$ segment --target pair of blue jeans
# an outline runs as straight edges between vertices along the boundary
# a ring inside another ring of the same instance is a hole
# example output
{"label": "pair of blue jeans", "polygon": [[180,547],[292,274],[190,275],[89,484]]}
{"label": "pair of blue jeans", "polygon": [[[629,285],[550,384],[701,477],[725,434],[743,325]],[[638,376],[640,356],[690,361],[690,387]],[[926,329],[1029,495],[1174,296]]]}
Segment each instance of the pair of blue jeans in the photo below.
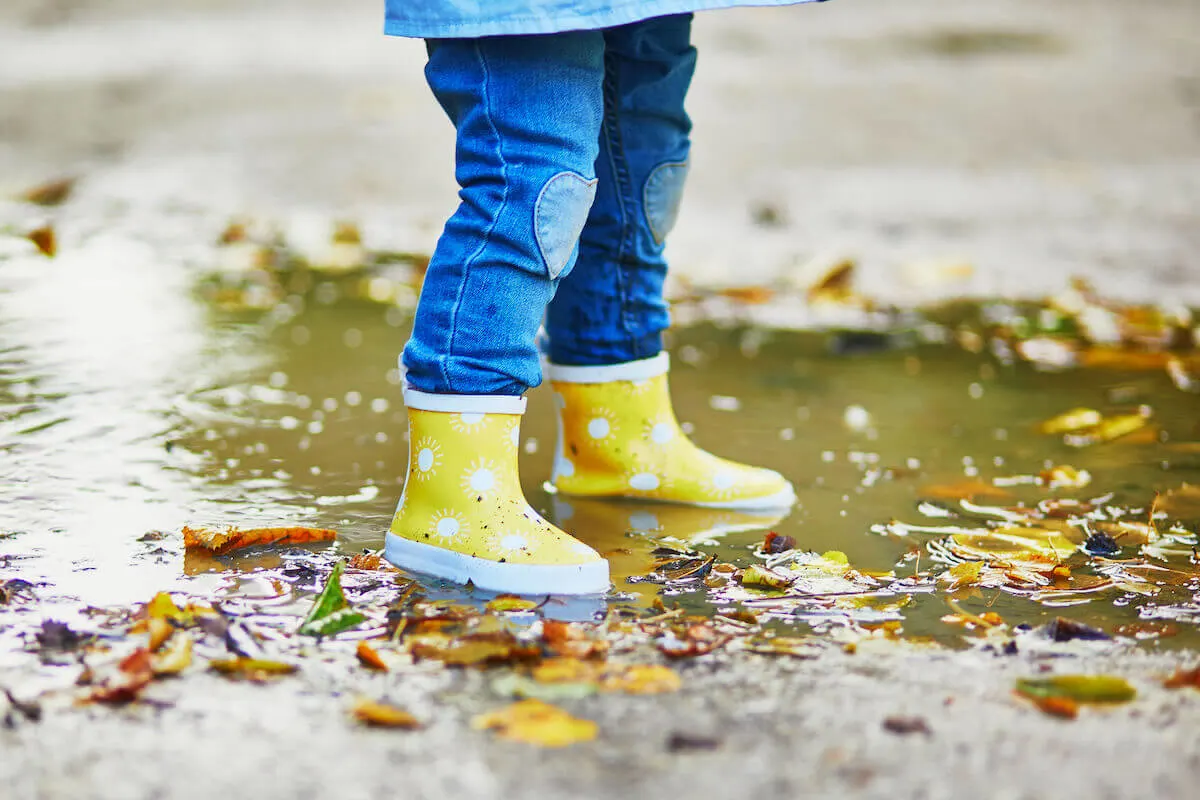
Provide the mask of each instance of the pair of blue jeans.
{"label": "pair of blue jeans", "polygon": [[428,40],[427,81],[457,130],[456,167],[460,204],[446,225],[428,266],[411,337],[402,355],[408,386],[427,393],[518,395],[542,381],[537,335],[544,324],[546,354],[554,364],[591,366],[622,363],[658,355],[669,319],[662,291],[667,269],[663,242],[675,219],[686,173],[691,123],[683,107],[697,57],[690,43],[691,14],[656,18],[616,28],[540,35]]}

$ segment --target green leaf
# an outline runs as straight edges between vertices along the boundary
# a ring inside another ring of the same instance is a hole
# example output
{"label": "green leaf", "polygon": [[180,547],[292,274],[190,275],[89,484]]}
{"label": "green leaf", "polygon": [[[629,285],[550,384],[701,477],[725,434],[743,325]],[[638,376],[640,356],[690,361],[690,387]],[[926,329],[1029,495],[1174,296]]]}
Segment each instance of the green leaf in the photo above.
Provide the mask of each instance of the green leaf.
{"label": "green leaf", "polygon": [[356,627],[366,620],[365,616],[349,607],[341,586],[340,579],[345,564],[339,560],[335,565],[322,591],[299,629],[299,634],[317,636],[329,636]]}
{"label": "green leaf", "polygon": [[1124,678],[1108,675],[1059,675],[1046,678],[1017,679],[1016,692],[1031,698],[1066,698],[1083,703],[1121,703],[1130,701],[1136,697],[1136,691]]}

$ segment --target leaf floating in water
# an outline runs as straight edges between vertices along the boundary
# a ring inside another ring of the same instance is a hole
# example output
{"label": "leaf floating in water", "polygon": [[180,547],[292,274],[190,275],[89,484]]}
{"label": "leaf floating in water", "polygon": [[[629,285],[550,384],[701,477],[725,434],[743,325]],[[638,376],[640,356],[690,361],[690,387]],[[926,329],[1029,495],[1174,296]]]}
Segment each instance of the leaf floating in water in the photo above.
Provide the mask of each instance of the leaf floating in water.
{"label": "leaf floating in water", "polygon": [[472,728],[479,730],[496,730],[499,736],[504,739],[549,747],[561,747],[584,741],[590,741],[596,737],[598,729],[594,722],[575,718],[560,708],[535,699],[524,699],[505,708],[476,716],[471,721]]}
{"label": "leaf floating in water", "polygon": [[1155,509],[1177,519],[1186,520],[1200,520],[1200,485],[1184,483],[1177,488],[1168,491],[1159,496],[1155,505]]}
{"label": "leaf floating in water", "polygon": [[741,573],[740,581],[743,586],[783,591],[798,579],[798,575],[788,575],[773,569],[760,565],[755,564],[748,567]]}
{"label": "leaf floating in water", "polygon": [[1128,414],[1104,418],[1098,425],[1065,435],[1063,441],[1070,446],[1079,448],[1112,441],[1129,435],[1145,427],[1148,421],[1147,415],[1139,414]]}
{"label": "leaf floating in water", "polygon": [[364,615],[350,608],[342,590],[340,579],[344,568],[344,562],[338,561],[332,570],[321,593],[298,630],[299,634],[318,636],[330,636],[356,627],[367,619]]}
{"label": "leaf floating in water", "polygon": [[1030,699],[1063,698],[1079,703],[1115,704],[1131,701],[1136,697],[1136,690],[1123,678],[1117,676],[1068,674],[1042,678],[1032,678],[1018,679],[1016,686],[1017,693]]}
{"label": "leaf floating in water", "polygon": [[779,534],[773,531],[767,533],[762,546],[762,552],[768,555],[774,555],[795,549],[796,545],[796,541],[793,537]]}
{"label": "leaf floating in water", "polygon": [[951,591],[978,583],[983,564],[977,561],[967,561],[954,566],[941,576],[943,580],[949,582]]}
{"label": "leaf floating in water", "polygon": [[1042,433],[1049,435],[1074,432],[1097,425],[1102,421],[1103,417],[1099,411],[1088,408],[1075,408],[1043,422],[1040,427]]}
{"label": "leaf floating in water", "polygon": [[535,660],[541,656],[540,648],[520,642],[509,631],[469,634],[437,643],[430,641],[415,642],[410,650],[415,658],[436,660],[451,666],[487,666]]}
{"label": "leaf floating in water", "polygon": [[532,600],[515,595],[500,595],[488,602],[486,607],[488,611],[499,613],[514,612],[526,612],[534,610],[539,607],[540,603]]}
{"label": "leaf floating in water", "polygon": [[361,699],[355,703],[351,712],[353,717],[358,721],[369,726],[408,730],[415,730],[423,727],[421,722],[415,717],[406,711],[389,703],[384,703],[366,699]]}
{"label": "leaf floating in water", "polygon": [[548,702],[555,702],[565,700],[574,700],[593,695],[598,691],[598,685],[593,682],[542,682],[526,676],[514,673],[509,673],[492,680],[491,687],[493,692],[503,697],[532,698]]}
{"label": "leaf floating in water", "polygon": [[544,620],[542,630],[543,640],[548,650],[556,655],[575,658],[603,658],[608,651],[610,645],[605,639],[591,637],[581,626],[571,623],[554,620]]}
{"label": "leaf floating in water", "polygon": [[205,527],[194,528],[186,526],[182,529],[185,548],[207,551],[215,555],[221,555],[235,550],[253,546],[280,544],[299,544],[334,540],[338,534],[334,530],[302,527],[290,527],[247,529],[239,529],[232,526],[221,529]]}
{"label": "leaf floating in water", "polygon": [[1083,488],[1091,484],[1091,474],[1086,470],[1080,470],[1068,465],[1057,465],[1039,473],[1039,482],[1048,488],[1053,489],[1067,488],[1074,489]]}
{"label": "leaf floating in water", "polygon": [[801,658],[816,658],[820,652],[820,647],[813,639],[797,637],[773,636],[775,637],[763,637],[746,642],[743,649],[749,652],[765,655],[783,655]]}
{"label": "leaf floating in water", "polygon": [[920,490],[920,496],[927,498],[946,500],[974,500],[982,498],[995,499],[1003,499],[1011,497],[1011,493],[990,483],[977,479],[967,479],[955,483],[931,485],[924,487]]}
{"label": "leaf floating in water", "polygon": [[1044,627],[1043,632],[1048,639],[1057,642],[1063,642],[1075,640],[1100,641],[1111,641],[1112,637],[1104,631],[1077,621],[1062,617],[1058,617]]}

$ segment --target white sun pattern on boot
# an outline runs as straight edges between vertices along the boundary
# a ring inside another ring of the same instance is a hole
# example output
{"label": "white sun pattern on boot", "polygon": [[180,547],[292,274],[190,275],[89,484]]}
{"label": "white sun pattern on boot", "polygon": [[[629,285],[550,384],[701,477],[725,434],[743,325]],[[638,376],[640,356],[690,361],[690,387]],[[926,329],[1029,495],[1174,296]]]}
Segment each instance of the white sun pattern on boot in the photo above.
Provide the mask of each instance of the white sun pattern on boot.
{"label": "white sun pattern on boot", "polygon": [[499,487],[500,482],[497,464],[487,459],[481,458],[473,461],[464,472],[462,478],[462,485],[466,494],[478,497],[490,498]]}
{"label": "white sun pattern on boot", "polygon": [[434,476],[443,460],[441,446],[431,437],[423,437],[414,445],[413,449],[416,453],[412,472],[412,476],[417,480],[424,481]]}

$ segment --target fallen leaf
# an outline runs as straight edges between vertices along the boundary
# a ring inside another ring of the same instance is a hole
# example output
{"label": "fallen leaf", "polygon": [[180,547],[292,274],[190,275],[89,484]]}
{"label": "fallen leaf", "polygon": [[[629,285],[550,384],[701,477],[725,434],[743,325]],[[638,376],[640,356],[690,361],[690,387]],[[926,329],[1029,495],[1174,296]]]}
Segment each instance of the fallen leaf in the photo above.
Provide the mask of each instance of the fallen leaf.
{"label": "fallen leaf", "polygon": [[1156,510],[1163,512],[1176,519],[1192,520],[1200,519],[1200,485],[1185,483],[1158,496],[1155,506]]}
{"label": "fallen leaf", "polygon": [[977,561],[968,561],[953,566],[942,575],[941,579],[950,583],[949,590],[953,591],[964,586],[969,586],[978,583],[983,564]]}
{"label": "fallen leaf", "polygon": [[1191,669],[1187,669],[1179,668],[1169,677],[1164,682],[1164,687],[1168,689],[1191,688],[1200,689],[1200,665]]}
{"label": "fallen leaf", "polygon": [[1066,719],[1076,719],[1079,712],[1079,703],[1071,698],[1052,696],[1050,697],[1028,697],[1040,711],[1049,715]]}
{"label": "fallen leaf", "polygon": [[1124,678],[1107,675],[1090,675],[1068,674],[1042,678],[1032,678],[1018,679],[1015,690],[1023,696],[1030,698],[1064,698],[1080,703],[1099,703],[1108,704],[1128,702],[1136,697],[1136,691]]}
{"label": "fallen leaf", "polygon": [[718,294],[734,301],[750,305],[766,303],[773,299],[775,291],[766,287],[748,286],[746,287],[729,287],[718,290]]}
{"label": "fallen leaf", "polygon": [[670,658],[678,658],[702,656],[712,652],[730,640],[730,636],[718,633],[710,622],[690,624],[682,630],[670,629],[657,642],[658,650]]}
{"label": "fallen leaf", "polygon": [[22,201],[42,206],[54,206],[59,205],[67,200],[77,180],[74,176],[47,181],[24,191],[17,197]]}
{"label": "fallen leaf", "polygon": [[947,500],[973,500],[981,498],[1002,499],[1010,497],[1011,493],[1003,489],[978,479],[968,479],[946,484],[936,484],[923,487],[920,491],[920,497]]}
{"label": "fallen leaf", "polygon": [[335,539],[337,534],[335,530],[303,527],[291,527],[240,529],[231,526],[221,529],[206,527],[193,528],[186,526],[182,529],[185,548],[204,550],[216,555],[221,555],[235,550],[253,546],[277,544],[297,544],[328,541]]}
{"label": "fallen leaf", "polygon": [[209,663],[210,669],[225,675],[237,677],[243,677],[251,680],[260,681],[268,677],[293,674],[300,668],[294,664],[266,659],[258,659],[239,657],[231,659],[214,660]]}
{"label": "fallen leaf", "polygon": [[355,704],[352,710],[352,715],[360,722],[368,726],[392,728],[406,730],[415,730],[422,727],[422,723],[410,713],[391,704],[365,699],[359,699]]}
{"label": "fallen leaf", "polygon": [[749,652],[766,655],[785,655],[803,658],[814,658],[820,653],[820,646],[815,642],[807,638],[775,636],[776,637],[754,639],[746,642],[743,649]]}
{"label": "fallen leaf", "polygon": [[769,555],[777,554],[791,550],[796,547],[796,542],[793,537],[779,534],[773,531],[767,533],[761,548],[762,552]]}
{"label": "fallen leaf", "polygon": [[491,686],[493,692],[504,697],[533,698],[548,702],[579,699],[597,693],[599,686],[593,682],[564,682],[544,683],[529,677],[515,673],[507,673],[493,680]]}
{"label": "fallen leaf", "polygon": [[775,590],[784,590],[794,582],[799,576],[792,575],[760,565],[754,564],[741,571],[740,582],[744,587],[761,588]]}
{"label": "fallen leaf", "polygon": [[382,659],[376,650],[370,646],[366,640],[361,640],[356,647],[356,657],[362,665],[370,669],[387,672],[389,667]]}
{"label": "fallen leaf", "polygon": [[412,643],[411,652],[415,658],[437,660],[452,666],[485,666],[535,660],[541,656],[540,648],[519,642],[510,632],[502,632],[468,634],[441,644],[419,641]]}
{"label": "fallen leaf", "polygon": [[368,570],[377,570],[384,566],[383,560],[379,554],[375,553],[359,553],[350,557],[347,563],[348,567],[353,569]]}
{"label": "fallen leaf", "polygon": [[1067,488],[1083,488],[1091,483],[1091,474],[1086,470],[1080,470],[1068,465],[1058,465],[1039,472],[1039,481],[1048,488],[1052,489]]}
{"label": "fallen leaf", "polygon": [[712,751],[721,747],[723,741],[719,738],[678,731],[673,731],[666,740],[665,747],[667,751],[673,753],[699,751]]}
{"label": "fallen leaf", "polygon": [[87,695],[83,702],[95,702],[112,705],[122,705],[130,703],[138,699],[142,691],[153,679],[152,660],[150,651],[145,648],[139,648],[119,662],[117,676],[111,677]]}
{"label": "fallen leaf", "polygon": [[486,609],[491,612],[495,613],[516,612],[524,612],[536,609],[541,603],[515,595],[500,595],[486,603]]}
{"label": "fallen leaf", "polygon": [[161,646],[165,643],[175,630],[175,627],[166,619],[159,617],[151,617],[148,621],[148,627],[149,641],[148,645],[151,652],[157,652]]}
{"label": "fallen leaf", "polygon": [[1098,425],[1065,435],[1063,440],[1067,445],[1079,448],[1112,441],[1129,435],[1145,427],[1148,421],[1147,417],[1141,414],[1128,414],[1104,418]]}
{"label": "fallen leaf", "polygon": [[609,650],[609,644],[606,640],[590,636],[584,628],[574,623],[551,620],[544,620],[542,624],[542,637],[547,649],[555,655],[576,658],[603,658]]}
{"label": "fallen leaf", "polygon": [[1075,408],[1043,422],[1040,427],[1041,432],[1049,435],[1072,432],[1092,427],[1100,423],[1104,417],[1099,411],[1087,408]]}
{"label": "fallen leaf", "polygon": [[536,699],[525,699],[499,710],[479,715],[472,719],[471,727],[478,730],[495,729],[501,738],[549,747],[562,747],[582,741],[590,741],[596,737],[598,729],[594,722],[575,718],[562,709]]}
{"label": "fallen leaf", "polygon": [[593,682],[598,681],[604,671],[603,663],[592,660],[583,660],[576,658],[559,657],[545,660],[533,668],[531,675],[534,680],[545,683],[574,683]]}
{"label": "fallen leaf", "polygon": [[668,667],[661,665],[631,665],[605,677],[601,685],[607,691],[620,691],[631,694],[657,694],[673,692],[681,688],[682,683],[678,673]]}
{"label": "fallen leaf", "polygon": [[179,633],[170,640],[170,646],[153,656],[151,663],[151,669],[156,676],[178,674],[192,664],[192,639],[185,633]]}
{"label": "fallen leaf", "polygon": [[324,636],[331,636],[358,626],[367,619],[364,615],[350,607],[344,595],[340,581],[345,562],[338,561],[334,566],[319,596],[298,630],[301,635]]}
{"label": "fallen leaf", "polygon": [[53,258],[57,252],[57,239],[55,231],[52,226],[46,225],[30,231],[25,234],[27,239],[35,245],[39,251],[46,257]]}
{"label": "fallen leaf", "polygon": [[932,732],[926,720],[921,717],[908,717],[892,716],[884,719],[882,723],[883,730],[900,735],[921,734],[927,737],[932,736]]}
{"label": "fallen leaf", "polygon": [[68,624],[55,620],[44,620],[39,631],[34,636],[41,650],[56,650],[63,651],[76,649],[92,641],[94,637],[88,634],[82,634],[72,629]]}

